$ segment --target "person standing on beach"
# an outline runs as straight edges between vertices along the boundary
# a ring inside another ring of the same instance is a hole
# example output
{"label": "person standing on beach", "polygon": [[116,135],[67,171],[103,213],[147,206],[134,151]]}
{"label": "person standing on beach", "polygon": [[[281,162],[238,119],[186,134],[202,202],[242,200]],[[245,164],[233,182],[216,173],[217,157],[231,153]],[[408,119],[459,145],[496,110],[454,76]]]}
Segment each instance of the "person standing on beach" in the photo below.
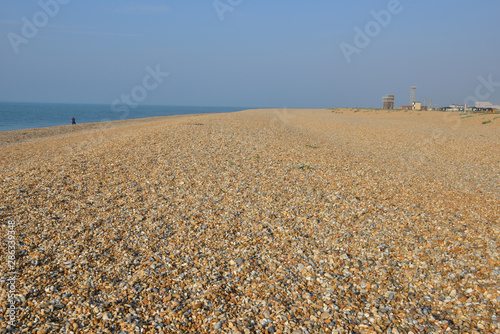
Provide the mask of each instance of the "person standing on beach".
{"label": "person standing on beach", "polygon": [[72,123],[72,125],[75,125],[76,124],[76,120],[75,117],[72,117],[72,121],[71,119]]}

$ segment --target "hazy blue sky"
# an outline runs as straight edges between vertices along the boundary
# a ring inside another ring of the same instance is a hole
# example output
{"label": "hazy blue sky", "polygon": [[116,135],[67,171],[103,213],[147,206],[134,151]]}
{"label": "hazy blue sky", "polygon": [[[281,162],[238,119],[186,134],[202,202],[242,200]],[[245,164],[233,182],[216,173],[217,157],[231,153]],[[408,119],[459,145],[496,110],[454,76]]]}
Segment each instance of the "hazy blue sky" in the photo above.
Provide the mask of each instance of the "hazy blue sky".
{"label": "hazy blue sky", "polygon": [[[396,94],[396,106],[409,104],[410,85],[417,85],[417,100],[431,97],[436,105],[463,104],[468,95],[500,104],[500,0],[467,1],[463,0],[420,1],[416,0],[360,0],[356,1],[306,0],[186,0],[179,1],[87,0],[0,0],[0,101],[92,103],[110,104],[125,95],[133,94],[132,102],[147,104],[270,107],[337,107],[342,106],[381,107],[381,96],[390,93]],[[340,45],[357,47],[356,54],[351,51],[349,64]],[[146,77],[157,68],[170,73],[169,77]],[[356,37],[355,27],[372,35],[368,41]],[[382,15],[378,24],[371,11],[391,13],[391,18]],[[36,23],[39,27],[35,34],[28,26]],[[480,81],[494,82],[486,85]],[[40,4],[48,4],[44,10]]]}

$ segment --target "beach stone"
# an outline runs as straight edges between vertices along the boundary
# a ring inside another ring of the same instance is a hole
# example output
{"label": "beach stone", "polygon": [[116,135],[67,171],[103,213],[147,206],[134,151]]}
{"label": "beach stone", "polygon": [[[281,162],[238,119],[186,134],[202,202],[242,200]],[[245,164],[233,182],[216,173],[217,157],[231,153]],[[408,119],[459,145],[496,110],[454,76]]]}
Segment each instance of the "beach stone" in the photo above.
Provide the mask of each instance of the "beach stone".
{"label": "beach stone", "polygon": [[327,312],[323,312],[321,315],[321,319],[326,320],[330,318],[330,314]]}
{"label": "beach stone", "polygon": [[[59,128],[27,130],[27,134],[0,133],[0,167],[2,171],[0,186],[0,209],[6,231],[15,221],[16,243],[16,299],[28,332],[38,333],[45,325],[48,332],[147,332],[184,333],[239,332],[313,333],[458,332],[496,333],[498,329],[498,263],[500,238],[498,200],[500,138],[497,134],[500,121],[494,120],[486,126],[473,117],[462,120],[460,114],[430,111],[421,113],[343,108],[331,110],[272,109],[111,122],[101,129],[98,124],[79,124],[79,131]],[[9,273],[8,261],[0,261],[0,272]],[[1,279],[7,289],[8,275]],[[456,129],[452,122],[464,122]]]}

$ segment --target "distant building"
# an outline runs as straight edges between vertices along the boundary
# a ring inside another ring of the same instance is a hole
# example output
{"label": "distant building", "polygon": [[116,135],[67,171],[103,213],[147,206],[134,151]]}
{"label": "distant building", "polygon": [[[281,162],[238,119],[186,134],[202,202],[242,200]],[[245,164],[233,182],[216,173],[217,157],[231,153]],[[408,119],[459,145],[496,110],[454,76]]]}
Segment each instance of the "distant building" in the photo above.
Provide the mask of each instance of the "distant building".
{"label": "distant building", "polygon": [[492,111],[492,110],[496,111],[500,111],[500,105],[494,105],[490,102],[476,102],[474,107],[473,110],[474,111]]}
{"label": "distant building", "polygon": [[428,109],[428,107],[426,106],[422,106],[422,103],[420,102],[414,102],[413,105],[409,106],[402,106],[401,109],[404,110],[408,110],[423,111],[427,111]]}
{"label": "distant building", "polygon": [[471,111],[477,113],[475,112],[480,112],[493,113],[497,110],[500,110],[500,109],[488,108],[483,108],[473,107],[471,110]]}
{"label": "distant building", "polygon": [[384,97],[383,98],[383,109],[394,109],[394,98],[395,96],[391,94],[389,94]]}
{"label": "distant building", "polygon": [[457,105],[453,104],[447,107],[441,108],[442,111],[450,111],[455,112],[459,111],[466,112],[492,112],[500,111],[500,106],[498,105],[493,105],[489,102],[478,102],[474,104],[476,105],[475,106],[465,105]]}
{"label": "distant building", "polygon": [[442,108],[443,111],[463,111],[465,110],[465,106],[463,105],[457,105],[453,104],[447,107]]}

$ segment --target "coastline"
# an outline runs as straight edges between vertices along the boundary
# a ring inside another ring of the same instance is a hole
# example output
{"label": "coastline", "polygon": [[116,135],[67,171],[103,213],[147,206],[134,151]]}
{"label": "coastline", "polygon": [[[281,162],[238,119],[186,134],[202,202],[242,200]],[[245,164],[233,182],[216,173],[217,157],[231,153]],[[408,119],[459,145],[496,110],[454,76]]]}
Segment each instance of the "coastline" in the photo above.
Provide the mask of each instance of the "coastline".
{"label": "coastline", "polygon": [[91,123],[85,123],[73,125],[65,125],[49,127],[36,128],[7,131],[0,132],[0,147],[4,146],[50,138],[54,137],[69,136],[73,134],[81,134],[87,132],[101,131],[107,129],[111,129],[133,125],[156,122],[200,116],[205,114],[188,114],[186,115],[181,115],[161,116],[146,118],[142,118],[112,121]]}

